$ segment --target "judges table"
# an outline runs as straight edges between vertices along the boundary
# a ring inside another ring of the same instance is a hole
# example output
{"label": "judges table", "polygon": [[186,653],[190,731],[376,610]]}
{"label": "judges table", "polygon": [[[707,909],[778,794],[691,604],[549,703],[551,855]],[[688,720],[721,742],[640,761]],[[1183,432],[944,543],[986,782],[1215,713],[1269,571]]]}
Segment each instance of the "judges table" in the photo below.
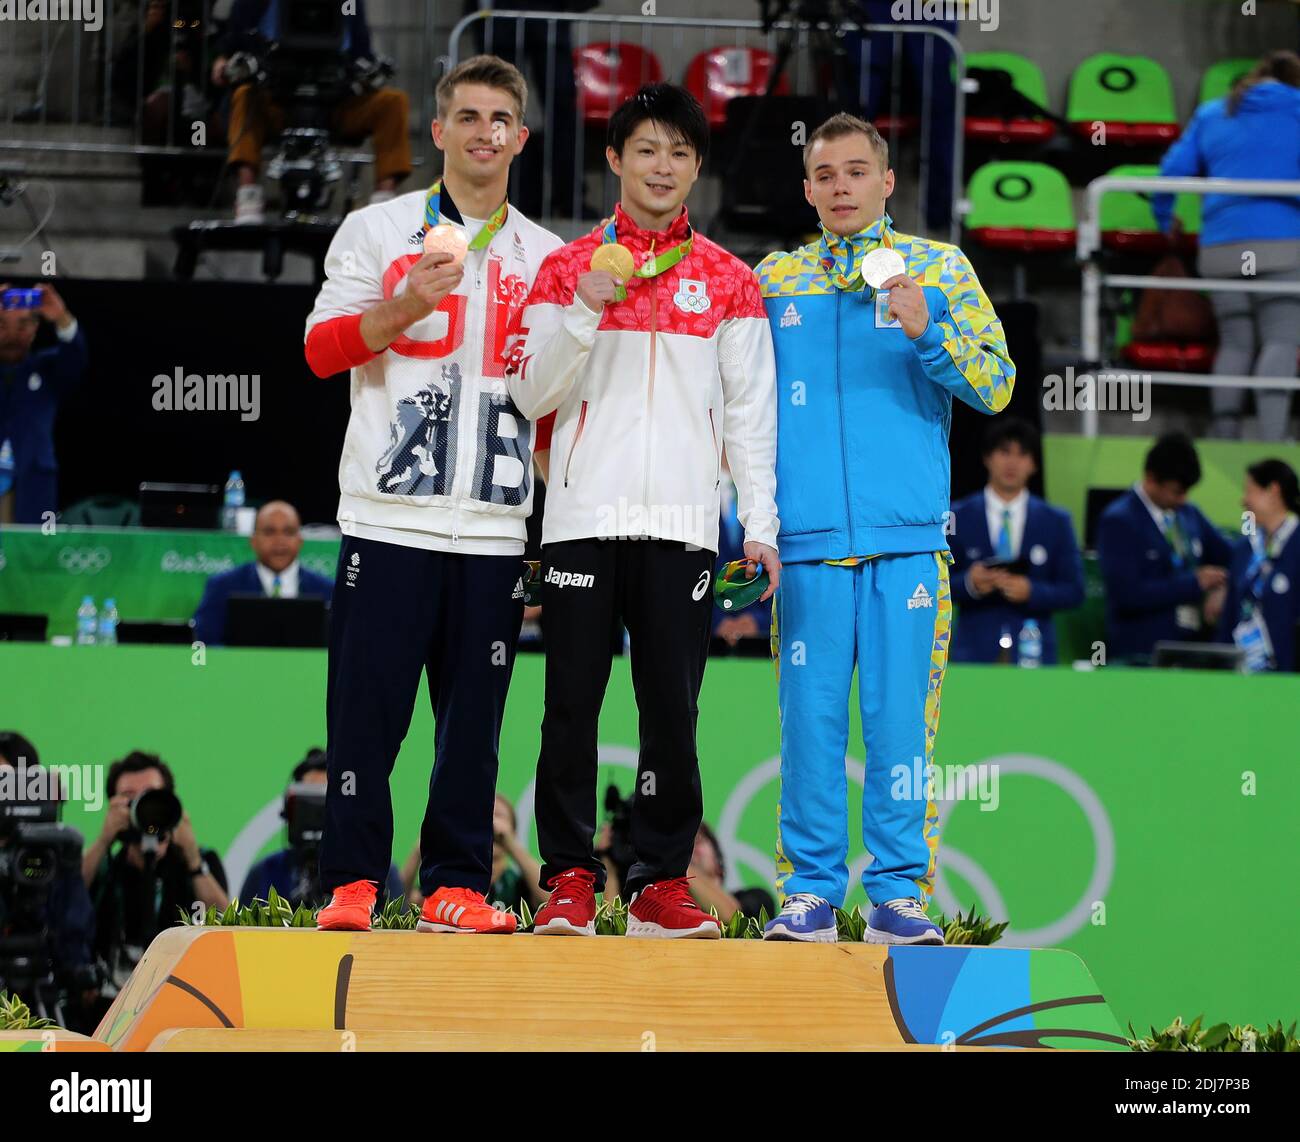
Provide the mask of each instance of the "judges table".
{"label": "judges table", "polygon": [[[1300,849],[1294,839],[1300,780],[1293,712],[1300,708],[1300,678],[1187,672],[957,666],[947,674],[935,762],[942,834],[936,900],[947,912],[971,906],[1011,924],[1008,945],[1068,949],[1082,957],[1122,1023],[1163,1025],[1177,1015],[1262,1024],[1300,1015],[1295,949],[1300,939]],[[293,766],[311,746],[325,745],[324,651],[0,644],[1,727],[28,735],[46,763],[68,766],[66,820],[90,835],[100,827],[104,767],[133,748],[155,751],[169,763],[202,843],[220,850],[236,891],[252,861],[284,843],[279,801]],[[720,836],[732,885],[771,884],[780,757],[775,681],[766,662],[723,659],[710,662],[700,702],[699,743],[706,817]],[[533,806],[544,662],[531,654],[517,661],[502,734],[499,789],[517,805],[521,838],[534,847]],[[432,755],[432,717],[422,692],[393,777],[398,862],[417,839]],[[600,725],[601,795],[610,781],[631,792],[636,761],[637,719],[627,663],[616,660]],[[860,809],[863,752],[855,697],[848,751],[851,904],[862,902]],[[891,770],[894,796],[925,795],[921,765],[904,760]]]}

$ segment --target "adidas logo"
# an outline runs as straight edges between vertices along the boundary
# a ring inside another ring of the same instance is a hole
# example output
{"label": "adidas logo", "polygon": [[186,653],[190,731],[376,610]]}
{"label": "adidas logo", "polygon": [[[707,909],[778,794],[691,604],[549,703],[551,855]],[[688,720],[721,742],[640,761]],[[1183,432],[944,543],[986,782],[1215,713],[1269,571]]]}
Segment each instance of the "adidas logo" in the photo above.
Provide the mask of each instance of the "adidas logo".
{"label": "adidas logo", "polygon": [[923,583],[918,583],[916,588],[908,600],[908,609],[929,608],[933,606],[933,598],[927,590]]}
{"label": "adidas logo", "polygon": [[524,587],[522,577],[520,577],[517,582],[512,594],[512,600],[521,599],[525,597]]}
{"label": "adidas logo", "polygon": [[801,325],[801,316],[797,310],[794,302],[790,301],[780,320],[779,326],[782,328]]}

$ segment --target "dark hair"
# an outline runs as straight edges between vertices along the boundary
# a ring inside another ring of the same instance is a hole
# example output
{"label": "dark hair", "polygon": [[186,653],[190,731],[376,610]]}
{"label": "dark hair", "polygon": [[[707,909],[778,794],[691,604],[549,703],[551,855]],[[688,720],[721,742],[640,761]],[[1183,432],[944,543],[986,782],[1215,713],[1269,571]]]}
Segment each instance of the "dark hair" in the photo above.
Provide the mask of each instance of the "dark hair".
{"label": "dark hair", "polygon": [[311,747],[304,758],[294,767],[291,777],[293,783],[301,782],[308,773],[320,770],[328,770],[327,753],[319,747]]}
{"label": "dark hair", "polygon": [[1266,488],[1275,483],[1279,486],[1280,495],[1287,509],[1292,512],[1300,513],[1300,487],[1295,470],[1281,459],[1271,458],[1257,462],[1246,469],[1247,473],[1253,482],[1261,488]]}
{"label": "dark hair", "polygon": [[719,870],[724,880],[726,871],[724,854],[716,835],[707,822],[701,821],[698,831],[707,839],[714,849],[717,857]]}
{"label": "dark hair", "polygon": [[135,750],[110,765],[107,776],[107,794],[110,798],[115,795],[117,783],[123,775],[142,771],[153,768],[159,770],[163,778],[165,789],[174,792],[175,786],[173,775],[170,769],[158,755]]}
{"label": "dark hair", "polygon": [[625,144],[639,125],[648,120],[663,125],[673,143],[686,143],[694,148],[698,160],[702,161],[707,155],[709,140],[709,128],[702,106],[686,88],[664,83],[643,85],[636,93],[617,108],[609,120],[607,142],[617,155],[622,155]]}
{"label": "dark hair", "polygon": [[0,758],[16,768],[21,758],[27,766],[32,767],[39,765],[39,757],[33,744],[27,738],[16,731],[0,731]]}
{"label": "dark hair", "polygon": [[1189,490],[1199,482],[1201,477],[1201,465],[1192,441],[1185,433],[1171,433],[1160,437],[1148,452],[1144,461],[1144,471],[1160,482],[1172,480],[1180,484],[1185,491]]}
{"label": "dark hair", "polygon": [[808,138],[802,152],[802,162],[806,178],[808,173],[807,167],[813,146],[819,140],[833,140],[853,134],[863,134],[879,160],[882,173],[889,170],[889,146],[875,126],[865,120],[846,112],[838,112],[816,128]]}
{"label": "dark hair", "polygon": [[456,87],[462,84],[475,84],[503,91],[509,94],[516,107],[517,125],[523,126],[527,100],[527,85],[522,73],[512,64],[494,55],[483,54],[468,58],[455,66],[442,77],[435,88],[436,114],[442,120],[449,111]]}
{"label": "dark hair", "polygon": [[1031,423],[1021,418],[1000,416],[994,419],[985,433],[983,443],[982,456],[986,457],[1009,444],[1017,444],[1024,451],[1032,455],[1037,463],[1041,453],[1041,438],[1038,430]]}
{"label": "dark hair", "polygon": [[1293,87],[1300,87],[1300,55],[1288,50],[1278,50],[1265,55],[1253,69],[1235,82],[1226,100],[1226,109],[1229,117],[1236,114],[1247,91],[1260,83],[1270,79],[1278,80]]}

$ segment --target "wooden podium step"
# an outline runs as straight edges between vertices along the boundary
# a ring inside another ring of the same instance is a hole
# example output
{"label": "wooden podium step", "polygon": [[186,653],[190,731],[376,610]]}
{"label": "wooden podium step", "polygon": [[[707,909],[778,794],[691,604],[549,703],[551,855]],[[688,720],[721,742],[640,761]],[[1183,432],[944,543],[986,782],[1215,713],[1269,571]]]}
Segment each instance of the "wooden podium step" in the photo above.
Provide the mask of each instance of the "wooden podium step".
{"label": "wooden podium step", "polygon": [[94,1036],[116,1050],[687,1050],[848,1050],[930,1048],[1117,1048],[1126,1041],[1083,963],[1070,952],[989,948],[887,948],[865,945],[803,945],[743,940],[659,941],[609,937],[586,939],[525,936],[462,938],[407,932],[323,933],[309,930],[174,928],[156,938]]}

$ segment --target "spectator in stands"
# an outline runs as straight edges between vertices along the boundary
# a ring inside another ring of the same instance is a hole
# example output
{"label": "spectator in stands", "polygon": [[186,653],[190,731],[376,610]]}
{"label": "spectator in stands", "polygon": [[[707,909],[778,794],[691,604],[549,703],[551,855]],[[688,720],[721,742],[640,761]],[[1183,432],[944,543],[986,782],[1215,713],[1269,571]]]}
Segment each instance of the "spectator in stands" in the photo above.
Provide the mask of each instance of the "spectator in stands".
{"label": "spectator in stands", "polygon": [[[180,0],[175,25],[171,20],[172,0],[148,0],[142,28],[136,26],[113,58],[111,80],[116,120],[131,124],[139,113],[141,120],[141,141],[148,145],[189,144],[194,121],[205,119],[207,109],[199,83],[197,60],[201,50],[203,6],[199,0]],[[172,115],[172,94],[177,88],[181,92]]]}
{"label": "spectator in stands", "polygon": [[[1270,53],[1223,98],[1203,104],[1162,161],[1160,174],[1167,176],[1205,176],[1222,178],[1300,180],[1300,56],[1290,50]],[[1300,284],[1300,196],[1206,195],[1204,203],[1198,266],[1202,277]],[[1295,378],[1300,337],[1300,295],[1221,292],[1211,295],[1219,326],[1219,347],[1213,368],[1216,374]],[[1258,439],[1280,441],[1288,437],[1290,391],[1255,389]],[[1213,389],[1211,436],[1240,438],[1245,391],[1239,387]],[[1153,197],[1154,212],[1163,231],[1172,232],[1174,195],[1164,194]]]}
{"label": "spectator in stands", "polygon": [[999,417],[986,432],[982,456],[990,478],[984,489],[954,504],[952,592],[960,610],[954,624],[950,661],[988,663],[1014,660],[1013,646],[1026,619],[1036,619],[1042,636],[1043,663],[1056,663],[1057,657],[1053,612],[1081,606],[1084,599],[1083,569],[1069,514],[1029,493],[1028,484],[1039,468],[1040,435],[1032,425],[1022,419]]}
{"label": "spectator in stands", "polygon": [[[372,203],[392,199],[398,184],[411,172],[411,152],[408,131],[408,98],[402,89],[386,86],[346,98],[334,111],[333,126],[342,137],[369,136],[374,140],[375,162]],[[232,91],[228,132],[228,164],[235,169],[238,182],[235,206],[235,222],[260,225],[265,219],[265,198],[258,180],[262,148],[268,133],[280,130],[284,121],[284,109],[273,102],[265,89],[244,83]],[[288,0],[236,0],[211,70],[213,85],[228,86],[226,70],[231,54],[247,50],[265,59],[267,43],[277,40],[282,5]],[[342,54],[350,63],[373,58],[364,0],[356,0],[353,5],[344,5]]]}
{"label": "spectator in stands", "polygon": [[1199,459],[1191,440],[1183,434],[1170,434],[1160,438],[1146,455],[1142,479],[1107,507],[1098,524],[1098,554],[1106,590],[1107,650],[1109,660],[1146,660],[1159,640],[1194,641],[1201,636],[1204,603],[1208,595],[1224,584],[1232,553],[1226,540],[1186,497],[1202,476]]}
{"label": "spectator in stands", "polygon": [[[95,916],[90,897],[79,871],[58,869],[50,882],[45,902],[44,924],[48,934],[50,958],[53,962],[56,985],[68,996],[67,1011],[69,1028],[85,1032],[93,1028],[94,1022],[89,1013],[95,1001],[93,945]],[[36,749],[28,739],[15,731],[0,731],[0,767],[33,768],[40,764]],[[6,894],[0,889],[0,933],[23,934],[7,909]],[[12,843],[6,819],[0,815],[0,851]]]}
{"label": "spectator in stands", "polygon": [[1248,510],[1250,527],[1233,549],[1225,600],[1219,622],[1219,640],[1236,644],[1246,652],[1248,669],[1294,672],[1297,668],[1297,640],[1300,632],[1300,539],[1295,535],[1300,518],[1300,487],[1295,470],[1279,459],[1266,459],[1248,467],[1244,483],[1243,506]]}
{"label": "spectator in stands", "polygon": [[182,807],[181,822],[173,832],[164,832],[146,849],[146,839],[131,820],[131,808],[148,790],[176,791],[171,769],[156,755],[135,750],[110,766],[106,782],[109,805],[101,832],[83,856],[82,872],[96,909],[96,952],[101,966],[104,998],[112,998],[123,985],[148,945],[159,932],[177,923],[181,910],[193,916],[197,907],[224,909],[228,904],[225,874],[216,851],[201,848],[188,814]]}
{"label": "spectator in stands", "polygon": [[331,580],[299,565],[298,556],[302,546],[301,525],[296,509],[285,501],[276,500],[265,504],[258,512],[250,544],[257,559],[209,578],[194,618],[194,638],[209,645],[222,645],[225,640],[228,601],[232,594],[256,594],[281,598],[314,597],[330,600],[333,588]]}
{"label": "spectator in stands", "polygon": [[[57,511],[57,470],[53,432],[58,403],[81,381],[88,363],[86,340],[77,321],[52,285],[42,282],[40,304],[34,309],[0,309],[0,453],[12,452],[12,489],[7,500],[0,495],[0,522],[40,524],[46,514]],[[54,324],[57,344],[33,351],[33,344],[42,319]],[[8,283],[0,283],[0,293],[9,288]]]}
{"label": "spectator in stands", "polygon": [[[314,848],[296,849],[291,842],[284,848],[267,856],[252,866],[246,876],[238,898],[245,903],[255,898],[268,899],[268,892],[272,887],[296,908],[300,903],[319,908],[328,895],[321,892]],[[327,782],[327,757],[323,750],[313,747],[291,773],[291,783],[318,786],[323,790]],[[402,879],[395,866],[390,865],[386,886],[387,897],[394,900],[403,895]],[[288,821],[288,789],[282,816]]]}
{"label": "spectator in stands", "polygon": [[[771,617],[771,599],[754,603],[737,613],[729,613],[714,605],[712,633],[734,647],[743,642],[757,641],[761,646],[769,638]],[[719,549],[715,575],[728,563],[746,558],[743,548],[744,530],[738,519],[736,489],[724,456],[720,492],[720,516]]]}
{"label": "spectator in stands", "polygon": [[737,911],[755,919],[765,910],[768,919],[777,914],[777,907],[771,892],[764,888],[745,888],[733,893],[725,888],[726,873],[721,847],[711,827],[705,822],[700,823],[688,872],[690,893],[703,910],[716,909],[721,923],[727,923]]}
{"label": "spectator in stands", "polygon": [[[517,837],[517,818],[513,804],[504,796],[498,793],[495,800],[493,816],[494,835],[491,872],[492,880],[486,899],[494,908],[518,910],[525,899],[534,912],[551,894],[540,887],[540,863]],[[417,842],[404,867],[402,881],[407,887],[407,898],[418,905],[424,903],[419,888],[420,849]]]}

